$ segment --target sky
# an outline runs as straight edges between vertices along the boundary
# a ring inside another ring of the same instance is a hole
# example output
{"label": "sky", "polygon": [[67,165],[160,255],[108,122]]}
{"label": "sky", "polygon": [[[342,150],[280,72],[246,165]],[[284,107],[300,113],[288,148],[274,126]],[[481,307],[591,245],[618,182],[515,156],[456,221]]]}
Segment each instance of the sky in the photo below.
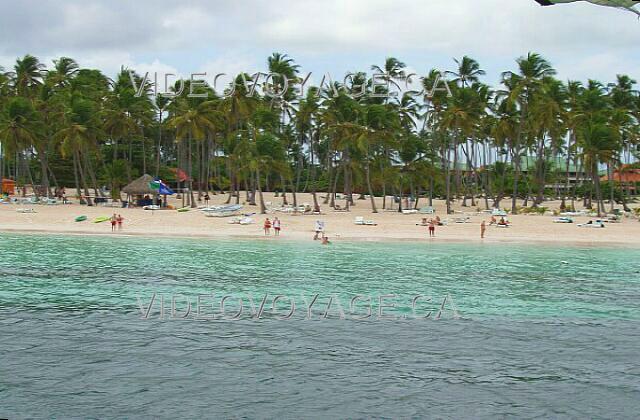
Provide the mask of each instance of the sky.
{"label": "sky", "polygon": [[18,57],[33,54],[50,67],[52,59],[62,56],[72,57],[83,67],[100,69],[111,77],[123,66],[141,72],[178,73],[188,78],[191,73],[205,72],[209,74],[266,71],[266,58],[273,52],[286,53],[299,64],[303,73],[313,72],[312,80],[320,80],[322,74],[329,73],[337,80],[350,71],[370,71],[372,63],[382,65],[386,57],[395,57],[406,63],[410,71],[424,75],[431,69],[454,70],[453,59],[467,55],[476,59],[487,73],[484,81],[495,85],[503,71],[516,69],[515,59],[533,50],[552,62],[560,79],[614,81],[617,74],[627,74],[640,81],[640,20],[631,13],[581,2],[542,8],[533,0],[337,0],[153,1],[81,0],[34,1],[0,0],[0,66],[10,70]]}

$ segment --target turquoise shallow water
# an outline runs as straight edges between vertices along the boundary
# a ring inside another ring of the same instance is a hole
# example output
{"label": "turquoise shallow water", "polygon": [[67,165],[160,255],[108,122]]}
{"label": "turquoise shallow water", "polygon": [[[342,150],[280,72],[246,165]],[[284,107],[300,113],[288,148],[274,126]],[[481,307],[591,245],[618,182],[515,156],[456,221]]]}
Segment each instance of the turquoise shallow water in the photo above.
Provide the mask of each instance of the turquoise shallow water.
{"label": "turquoise shallow water", "polygon": [[[511,245],[335,243],[327,247],[311,242],[231,241],[20,235],[0,236],[0,417],[175,417],[179,416],[268,417],[483,417],[508,416],[633,418],[640,408],[639,308],[640,296],[640,250]],[[239,310],[239,299],[244,303],[240,320],[221,319],[220,300],[225,294],[234,297],[226,302],[226,318]],[[251,318],[250,295],[256,310],[266,295],[263,318]],[[371,318],[355,320],[368,312],[365,297],[371,297]],[[291,299],[296,303],[292,319],[280,320],[291,308]],[[351,314],[349,304],[355,295],[363,296]],[[281,294],[276,314],[271,314],[273,298]],[[379,319],[380,295],[384,295],[384,319]],[[142,314],[155,295],[147,320]],[[171,299],[176,298],[176,313],[172,316]],[[440,320],[434,320],[446,296]],[[317,297],[309,317],[308,303]],[[432,312],[429,320],[416,318]]]}

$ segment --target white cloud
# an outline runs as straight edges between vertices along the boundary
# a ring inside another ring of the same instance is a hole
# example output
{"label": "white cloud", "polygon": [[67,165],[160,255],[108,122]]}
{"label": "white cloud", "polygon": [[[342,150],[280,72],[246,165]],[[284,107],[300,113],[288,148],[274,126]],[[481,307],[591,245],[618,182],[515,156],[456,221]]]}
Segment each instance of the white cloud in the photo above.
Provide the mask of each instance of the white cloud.
{"label": "white cloud", "polygon": [[640,25],[632,14],[613,9],[578,3],[542,8],[533,0],[433,0],[417,2],[413,0],[326,0],[322,2],[310,0],[254,0],[246,2],[220,0],[213,3],[195,0],[181,4],[167,1],[112,2],[105,0],[63,0],[58,2],[27,0],[14,4],[0,15],[0,65],[12,66],[15,57],[30,53],[44,60],[65,54],[75,58],[83,65],[101,68],[108,73],[116,72],[122,65],[160,71],[179,70],[187,74],[199,70],[234,73],[264,69],[266,56],[273,51],[286,52],[307,70],[318,74],[359,69],[368,70],[371,64],[392,55],[423,71],[431,67],[453,65],[450,57],[475,56],[491,74],[487,78],[494,81],[501,70],[514,68],[514,59],[532,50],[541,53],[555,64],[562,78],[612,78],[617,73],[626,72],[639,79]]}

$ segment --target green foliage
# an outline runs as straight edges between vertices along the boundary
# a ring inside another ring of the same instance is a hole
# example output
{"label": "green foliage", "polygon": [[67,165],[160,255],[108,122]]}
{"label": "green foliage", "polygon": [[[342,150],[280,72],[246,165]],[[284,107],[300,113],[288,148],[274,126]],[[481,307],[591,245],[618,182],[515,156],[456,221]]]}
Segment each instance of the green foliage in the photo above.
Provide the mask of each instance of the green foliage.
{"label": "green foliage", "polygon": [[[624,157],[638,150],[640,99],[633,80],[623,74],[607,85],[594,81],[562,83],[547,60],[533,52],[516,60],[513,71],[504,72],[500,86],[491,87],[483,83],[484,72],[478,62],[466,56],[454,61],[446,76],[430,69],[419,82],[429,97],[404,93],[395,97],[373,97],[371,75],[358,70],[350,80],[305,87],[305,98],[295,98],[301,83],[298,64],[286,54],[274,53],[265,61],[270,70],[286,76],[290,84],[283,100],[264,94],[265,90],[283,92],[283,77],[253,80],[247,73],[235,76],[233,84],[217,92],[198,86],[195,92],[209,95],[205,98],[188,97],[190,81],[176,98],[152,98],[152,85],[141,86],[142,96],[137,96],[127,68],[110,79],[98,70],[81,68],[69,57],[59,57],[49,69],[29,54],[17,60],[12,73],[0,72],[0,140],[3,146],[2,176],[18,176],[18,181],[73,186],[86,192],[106,182],[116,196],[123,185],[146,172],[174,182],[173,167],[187,172],[196,188],[273,189],[292,191],[330,191],[335,184],[341,192],[438,197],[452,201],[474,194],[502,200],[536,197],[533,208],[511,210],[544,214],[543,198],[556,195],[556,185],[564,185],[567,165],[556,165],[557,159],[568,158],[573,173],[580,171],[577,197],[586,196],[600,202],[613,194],[615,201],[628,200],[619,184],[600,183],[598,171],[607,164],[618,169]],[[387,84],[374,93],[388,92],[403,84],[406,67],[398,58],[390,57],[372,68]],[[142,85],[143,77],[134,73],[135,85]],[[363,87],[365,96],[351,95]],[[261,88],[251,93],[254,82]]]}

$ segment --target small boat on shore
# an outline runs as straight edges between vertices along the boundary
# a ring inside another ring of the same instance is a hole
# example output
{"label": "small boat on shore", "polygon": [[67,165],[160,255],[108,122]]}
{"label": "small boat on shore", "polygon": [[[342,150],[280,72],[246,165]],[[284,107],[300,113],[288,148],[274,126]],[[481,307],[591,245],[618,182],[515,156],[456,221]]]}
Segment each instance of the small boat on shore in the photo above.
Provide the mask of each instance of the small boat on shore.
{"label": "small boat on shore", "polygon": [[558,217],[553,220],[553,223],[566,223],[571,224],[569,223],[574,223],[574,220],[570,217]]}
{"label": "small boat on shore", "polygon": [[201,211],[208,217],[230,217],[239,215],[243,207],[242,205],[237,204],[235,205],[229,205],[214,207],[206,208]]}

